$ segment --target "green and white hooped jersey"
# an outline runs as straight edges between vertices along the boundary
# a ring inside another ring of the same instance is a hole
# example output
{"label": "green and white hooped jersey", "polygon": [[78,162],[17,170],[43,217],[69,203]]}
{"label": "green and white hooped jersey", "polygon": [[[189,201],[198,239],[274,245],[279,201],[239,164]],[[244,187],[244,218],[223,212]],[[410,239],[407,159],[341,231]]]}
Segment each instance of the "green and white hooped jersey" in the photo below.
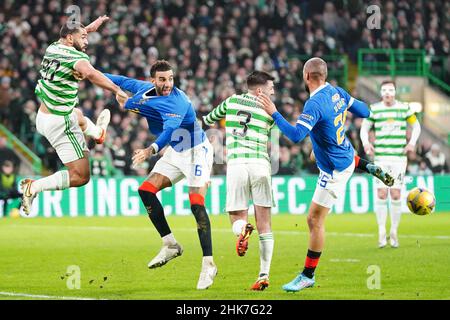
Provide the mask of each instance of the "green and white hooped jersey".
{"label": "green and white hooped jersey", "polygon": [[256,96],[248,94],[234,95],[228,98],[221,103],[205,117],[205,123],[211,125],[215,122],[225,117],[227,158],[228,162],[250,163],[259,162],[270,163],[270,158],[268,154],[268,147],[269,133],[274,124],[274,121],[271,116],[267,114],[257,102]]}
{"label": "green and white hooped jersey", "polygon": [[406,137],[407,121],[408,118],[414,115],[414,113],[407,104],[396,101],[393,106],[385,106],[382,101],[371,105],[371,115],[367,120],[374,126],[375,134],[375,141],[374,145],[375,151],[375,161],[392,160],[406,160],[406,156],[403,151],[407,143]]}
{"label": "green and white hooped jersey", "polygon": [[73,109],[78,103],[78,85],[79,81],[74,78],[73,73],[75,63],[81,60],[85,60],[89,61],[88,55],[73,48],[62,44],[58,42],[54,42],[48,47],[42,60],[40,73],[41,77],[38,81],[37,85],[35,89],[35,93],[47,107],[51,113],[59,115],[66,115],[71,113]]}

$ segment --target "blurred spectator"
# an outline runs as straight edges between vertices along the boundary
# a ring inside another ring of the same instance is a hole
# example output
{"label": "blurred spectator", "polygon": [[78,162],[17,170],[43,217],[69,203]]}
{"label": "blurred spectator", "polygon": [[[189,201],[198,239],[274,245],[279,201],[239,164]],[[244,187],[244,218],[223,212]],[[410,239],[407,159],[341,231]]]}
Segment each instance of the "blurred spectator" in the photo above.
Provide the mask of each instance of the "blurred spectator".
{"label": "blurred spectator", "polygon": [[0,119],[6,119],[7,114],[9,105],[12,99],[13,90],[11,87],[11,78],[9,77],[2,77],[0,81]]}
{"label": "blurred spectator", "polygon": [[[0,179],[0,201],[3,202],[3,216],[7,216],[9,212],[9,206],[10,200],[19,198],[23,195],[18,191],[17,177],[15,171],[14,165],[12,161],[6,160],[1,164]],[[16,208],[17,210],[21,204],[19,203]]]}
{"label": "blurred spectator", "polygon": [[113,161],[112,164],[116,170],[116,175],[124,175],[126,172],[126,168],[130,157],[129,156],[126,151],[126,150],[123,145],[122,139],[120,136],[116,136],[114,139],[113,145],[111,147],[112,157]]}
{"label": "blurred spectator", "polygon": [[438,144],[433,144],[430,151],[428,152],[427,153],[425,157],[425,161],[428,166],[434,174],[441,174],[446,172],[447,170],[447,164],[445,154],[441,152],[440,148]]}
{"label": "blurred spectator", "polygon": [[407,168],[406,172],[409,174],[414,175],[418,175],[418,173],[420,169],[420,159],[416,152],[409,152],[407,156]]}
{"label": "blurred spectator", "polygon": [[417,173],[415,174],[420,175],[432,175],[433,173],[429,167],[427,165],[426,161],[422,160],[419,163],[419,167]]}
{"label": "blurred spectator", "polygon": [[15,168],[17,168],[20,166],[20,162],[21,162],[19,158],[12,149],[10,149],[7,145],[7,139],[4,137],[0,137],[0,165],[2,165],[7,160],[12,162]]}
{"label": "blurred spectator", "polygon": [[[78,3],[85,24],[104,14],[110,15],[110,21],[89,37],[90,44],[87,50],[93,64],[100,70],[148,81],[150,67],[156,59],[168,59],[176,71],[175,84],[188,94],[200,118],[226,97],[244,91],[245,77],[252,69],[268,70],[276,79],[277,105],[290,122],[295,122],[308,96],[302,81],[302,67],[308,56],[322,56],[326,54],[346,54],[355,62],[358,48],[422,48],[438,70],[442,69],[434,57],[441,56],[446,57],[450,54],[448,13],[450,9],[450,2],[442,0],[428,1],[409,0],[377,2],[385,16],[380,30],[365,29],[367,1],[291,1],[281,0],[273,2],[253,0],[243,1],[187,1],[177,0],[163,1],[83,0]],[[41,60],[48,45],[59,38],[60,25],[67,20],[67,2],[18,0],[0,2],[0,122],[5,125],[44,160],[47,168],[54,171],[61,165],[55,154],[35,131],[34,120],[38,104],[33,92],[38,78]],[[81,81],[79,91],[80,107],[94,122],[101,108],[109,108],[113,116],[106,144],[110,145],[114,167],[125,174],[148,174],[142,168],[137,171],[131,168],[130,154],[135,149],[131,142],[138,140],[146,147],[155,139],[148,132],[148,128],[131,113],[120,110],[110,93],[96,88],[87,81]],[[296,154],[292,144],[285,144],[296,163],[303,166],[294,170],[316,173],[317,169],[303,149],[309,142],[299,144],[302,152]],[[360,155],[358,120],[348,119],[348,136]],[[214,174],[224,174],[226,165],[220,164],[213,168]],[[336,70],[340,62],[330,62],[329,69]],[[329,79],[332,84],[346,85]],[[152,159],[146,166],[152,167]]]}
{"label": "blurred spectator", "polygon": [[291,154],[289,148],[285,146],[281,146],[279,149],[280,154],[279,157],[279,167],[278,172],[275,173],[278,175],[291,175],[295,174],[296,170],[294,164],[291,160]]}
{"label": "blurred spectator", "polygon": [[91,174],[94,176],[104,176],[102,177],[114,176],[116,172],[109,155],[109,151],[104,149],[103,145],[97,145],[91,152],[90,160]]}

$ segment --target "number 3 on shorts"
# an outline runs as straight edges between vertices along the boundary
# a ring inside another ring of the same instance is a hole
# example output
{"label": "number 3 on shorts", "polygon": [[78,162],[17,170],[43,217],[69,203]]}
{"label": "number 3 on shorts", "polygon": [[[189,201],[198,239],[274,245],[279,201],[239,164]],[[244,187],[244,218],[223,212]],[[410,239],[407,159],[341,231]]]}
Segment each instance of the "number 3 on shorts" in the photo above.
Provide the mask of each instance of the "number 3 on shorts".
{"label": "number 3 on shorts", "polygon": [[201,176],[202,174],[202,166],[200,165],[196,165],[195,168],[195,176]]}

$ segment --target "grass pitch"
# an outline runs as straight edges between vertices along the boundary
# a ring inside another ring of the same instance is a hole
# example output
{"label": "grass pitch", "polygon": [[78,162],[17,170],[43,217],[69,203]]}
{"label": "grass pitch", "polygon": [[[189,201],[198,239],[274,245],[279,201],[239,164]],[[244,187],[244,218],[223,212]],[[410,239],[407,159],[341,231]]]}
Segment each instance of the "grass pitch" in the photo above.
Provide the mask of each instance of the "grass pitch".
{"label": "grass pitch", "polygon": [[[282,299],[450,299],[450,213],[440,213],[422,217],[409,214],[403,215],[400,227],[400,248],[377,249],[377,227],[373,214],[359,215],[354,214],[330,215],[327,219],[327,231],[326,246],[316,272],[316,287],[297,293],[285,293],[280,287],[291,280],[302,267],[307,249],[307,235],[306,216],[280,215],[273,216],[273,226],[275,245],[269,288],[262,292],[254,292],[248,289],[256,279],[259,269],[259,256],[258,235],[253,232],[246,257],[238,257],[235,251],[235,241],[227,215],[211,216],[213,232],[213,249],[219,272],[212,287],[204,291],[195,290],[201,266],[201,252],[193,216],[169,216],[168,221],[176,238],[184,246],[184,254],[161,268],[149,270],[146,265],[159,251],[161,244],[159,236],[147,217],[81,218],[0,219],[0,299],[55,299],[76,298],[113,299],[162,299],[166,300],[185,299],[256,299],[261,300]],[[68,290],[68,266],[78,266],[80,270],[80,289]],[[367,283],[377,284],[369,279],[378,267],[380,272],[380,289],[369,289]]]}

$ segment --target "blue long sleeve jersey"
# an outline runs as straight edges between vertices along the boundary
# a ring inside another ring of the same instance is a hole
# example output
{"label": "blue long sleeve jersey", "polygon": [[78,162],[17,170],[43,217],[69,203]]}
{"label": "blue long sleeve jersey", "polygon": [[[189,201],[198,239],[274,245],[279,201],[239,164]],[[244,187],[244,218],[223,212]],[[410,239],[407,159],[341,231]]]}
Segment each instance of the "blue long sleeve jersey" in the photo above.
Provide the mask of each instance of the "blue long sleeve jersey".
{"label": "blue long sleeve jersey", "polygon": [[156,95],[156,89],[152,83],[121,76],[105,73],[104,75],[123,90],[133,93],[125,105],[125,109],[139,114],[145,117],[148,123],[150,132],[157,137],[155,143],[159,151],[168,144],[173,147],[175,151],[180,152],[191,148],[203,142],[206,136],[204,132],[197,121],[196,113],[190,100],[183,91],[174,87],[169,96],[160,96]]}
{"label": "blue long sleeve jersey", "polygon": [[311,138],[313,149],[318,167],[325,172],[332,175],[334,170],[342,171],[351,165],[354,157],[354,151],[353,147],[345,135],[345,126],[347,111],[351,112],[358,117],[367,118],[370,114],[367,104],[350,96],[345,90],[339,87],[334,87],[327,83],[310,94],[310,97],[305,104],[303,112],[298,118],[295,126],[292,126],[279,112],[275,112],[272,116],[280,130],[291,140],[296,143],[304,139],[309,133]]}

